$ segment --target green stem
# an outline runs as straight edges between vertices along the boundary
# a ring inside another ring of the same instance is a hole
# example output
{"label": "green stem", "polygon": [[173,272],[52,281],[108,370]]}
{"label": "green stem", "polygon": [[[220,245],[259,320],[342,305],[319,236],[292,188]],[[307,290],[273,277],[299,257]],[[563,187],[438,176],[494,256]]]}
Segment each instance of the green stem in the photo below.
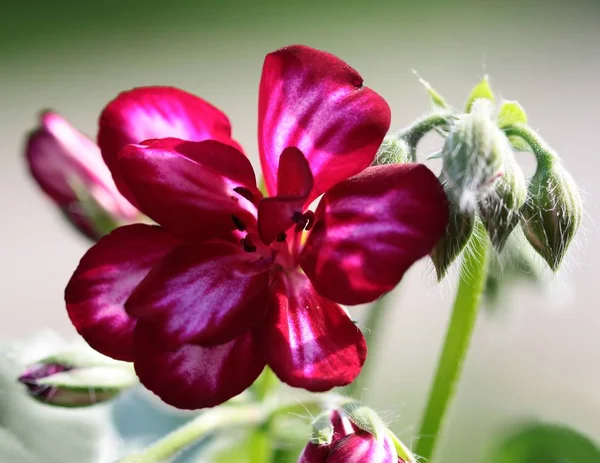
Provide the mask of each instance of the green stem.
{"label": "green stem", "polygon": [[247,405],[245,406],[223,406],[206,411],[190,422],[169,434],[140,453],[129,456],[121,460],[121,463],[146,463],[167,462],[183,450],[207,435],[216,431],[242,425],[251,425],[261,423],[265,418],[265,414],[262,408],[256,405]]}
{"label": "green stem", "polygon": [[412,161],[416,162],[416,149],[419,142],[425,135],[435,128],[448,125],[454,116],[453,116],[452,112],[438,112],[422,117],[412,124],[396,133],[396,137],[404,141],[408,144]]}
{"label": "green stem", "polygon": [[541,136],[532,129],[524,125],[511,125],[503,129],[507,136],[517,136],[524,140],[531,148],[536,158],[539,167],[549,167],[551,163],[559,159],[558,154],[543,140]]}
{"label": "green stem", "polygon": [[382,296],[372,304],[369,310],[365,323],[363,332],[368,349],[368,356],[360,374],[352,383],[348,385],[345,391],[351,397],[360,398],[356,396],[363,384],[367,384],[371,374],[373,365],[376,358],[377,343],[374,334],[380,331],[386,310],[390,304],[386,304],[387,298]]}
{"label": "green stem", "polygon": [[472,236],[469,248],[465,251],[461,269],[458,288],[446,337],[434,380],[422,420],[415,452],[425,461],[431,462],[437,444],[441,436],[442,428],[457,387],[461,374],[463,365],[474,329],[481,298],[486,280],[487,266],[488,239],[482,224],[477,222],[475,232]]}

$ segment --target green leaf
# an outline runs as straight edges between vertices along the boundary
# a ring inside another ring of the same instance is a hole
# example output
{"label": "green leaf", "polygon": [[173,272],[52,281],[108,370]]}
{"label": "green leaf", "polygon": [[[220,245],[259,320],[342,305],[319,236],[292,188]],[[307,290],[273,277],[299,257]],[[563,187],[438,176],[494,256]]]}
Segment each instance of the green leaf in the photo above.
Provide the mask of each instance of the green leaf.
{"label": "green leaf", "polygon": [[600,449],[597,444],[577,431],[562,425],[541,423],[533,423],[522,427],[506,438],[496,449],[491,459],[491,463],[600,463]]}
{"label": "green leaf", "polygon": [[429,82],[420,77],[418,73],[413,70],[413,72],[417,77],[421,83],[428,93],[431,101],[434,106],[443,109],[449,109],[450,107],[444,98],[431,86]]}
{"label": "green leaf", "polygon": [[480,83],[474,87],[469,96],[467,100],[466,109],[467,113],[471,112],[472,107],[474,102],[479,99],[487,99],[494,103],[495,101],[495,97],[489,83],[489,79],[487,75],[485,75]]}
{"label": "green leaf", "polygon": [[517,101],[504,101],[501,106],[499,110],[498,117],[498,126],[501,128],[516,124],[527,124],[528,119],[524,109]]}

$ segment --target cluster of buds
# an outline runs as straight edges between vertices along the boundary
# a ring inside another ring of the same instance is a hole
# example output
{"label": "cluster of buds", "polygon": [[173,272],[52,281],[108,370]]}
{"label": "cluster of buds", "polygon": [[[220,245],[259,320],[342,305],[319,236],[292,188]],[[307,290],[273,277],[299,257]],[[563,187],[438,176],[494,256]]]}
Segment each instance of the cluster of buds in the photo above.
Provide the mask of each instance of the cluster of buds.
{"label": "cluster of buds", "polygon": [[298,463],[401,463],[412,463],[416,461],[413,455],[385,425],[373,410],[358,402],[349,401],[337,409],[325,412],[313,421],[313,434],[311,440],[304,449],[299,459]]}
{"label": "cluster of buds", "polygon": [[[445,276],[449,267],[468,245],[476,225],[479,220],[489,236],[491,246],[500,254],[519,223],[529,244],[545,261],[553,272],[558,269],[569,246],[580,225],[583,212],[582,201],[575,183],[562,165],[558,156],[528,125],[525,111],[517,101],[505,101],[498,105],[486,76],[471,92],[464,112],[454,110],[427,82],[422,81],[437,109],[432,115],[422,118],[406,129],[386,139],[377,157],[377,163],[403,162],[407,159],[414,161],[417,143],[428,131],[435,130],[446,138],[442,150],[434,156],[443,160],[440,178],[449,199],[449,222],[445,235],[433,250],[431,255],[439,280]],[[536,156],[537,170],[528,185],[515,157],[515,152],[531,152]]]}
{"label": "cluster of buds", "polygon": [[28,137],[26,147],[26,158],[31,174],[43,191],[47,194],[76,229],[92,240],[96,240],[121,225],[139,221],[141,213],[118,191],[111,174],[102,157],[99,147],[91,140],[77,130],[57,113],[46,111],[40,115],[40,125]]}

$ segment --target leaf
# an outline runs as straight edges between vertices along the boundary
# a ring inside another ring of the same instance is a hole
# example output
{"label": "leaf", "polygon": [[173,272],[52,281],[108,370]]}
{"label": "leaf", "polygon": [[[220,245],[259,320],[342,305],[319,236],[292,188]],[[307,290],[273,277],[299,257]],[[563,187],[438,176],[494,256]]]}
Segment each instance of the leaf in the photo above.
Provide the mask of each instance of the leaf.
{"label": "leaf", "polygon": [[524,140],[521,138],[517,136],[510,136],[508,137],[510,145],[514,152],[528,152],[532,153],[533,151],[529,144]]}
{"label": "leaf", "polygon": [[450,107],[443,97],[431,86],[429,82],[420,77],[418,73],[414,69],[413,72],[417,77],[421,83],[428,93],[431,101],[434,106],[443,109],[449,109]]}
{"label": "leaf", "polygon": [[490,100],[493,104],[495,101],[495,97],[489,83],[489,79],[487,75],[485,75],[480,83],[475,86],[471,92],[467,100],[466,108],[466,112],[470,113],[474,102],[479,99],[485,99]]}
{"label": "leaf", "polygon": [[517,101],[504,101],[501,106],[499,110],[498,117],[498,126],[501,128],[516,124],[527,124],[528,119],[524,109]]}
{"label": "leaf", "polygon": [[600,463],[600,449],[596,443],[577,431],[562,425],[543,423],[532,423],[522,427],[506,438],[497,448],[490,463]]}

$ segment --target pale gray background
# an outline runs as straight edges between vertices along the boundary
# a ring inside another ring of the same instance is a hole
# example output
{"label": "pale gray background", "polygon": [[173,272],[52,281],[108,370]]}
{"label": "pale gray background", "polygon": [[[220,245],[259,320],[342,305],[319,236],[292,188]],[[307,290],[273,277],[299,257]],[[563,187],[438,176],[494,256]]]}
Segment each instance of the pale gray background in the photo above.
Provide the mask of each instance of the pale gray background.
{"label": "pale gray background", "polygon": [[[429,109],[427,98],[410,69],[416,69],[456,106],[462,105],[468,91],[488,71],[500,96],[519,100],[526,108],[531,122],[558,151],[585,194],[587,205],[586,231],[578,239],[579,247],[546,295],[525,285],[505,293],[506,308],[493,316],[485,312],[479,322],[443,450],[443,463],[480,461],[495,432],[518,420],[537,416],[574,425],[600,441],[600,309],[598,301],[600,234],[594,220],[598,210],[600,156],[598,146],[600,10],[595,2],[441,2],[413,4],[406,2],[312,4],[282,6],[229,2],[218,11],[213,6],[176,9],[177,2],[171,2],[137,20],[135,12],[121,18],[116,10],[112,27],[74,19],[54,31],[41,17],[36,19],[50,28],[48,34],[29,40],[22,46],[14,46],[5,33],[0,51],[0,214],[0,254],[0,338],[17,337],[47,326],[69,335],[73,332],[63,307],[62,290],[88,243],[71,231],[26,174],[22,157],[24,133],[34,126],[38,110],[50,107],[58,110],[77,126],[93,136],[98,112],[118,91],[143,84],[174,84],[202,96],[223,109],[231,117],[235,135],[256,163],[257,89],[264,54],[286,44],[303,43],[335,53],[360,71],[367,84],[391,102],[394,131]],[[427,263],[413,267],[396,294],[396,308],[380,334],[384,355],[377,360],[376,379],[364,395],[408,441],[413,437],[444,333],[452,297],[452,283],[436,285]],[[16,16],[28,28],[33,9]],[[61,12],[47,21],[60,21]]]}

